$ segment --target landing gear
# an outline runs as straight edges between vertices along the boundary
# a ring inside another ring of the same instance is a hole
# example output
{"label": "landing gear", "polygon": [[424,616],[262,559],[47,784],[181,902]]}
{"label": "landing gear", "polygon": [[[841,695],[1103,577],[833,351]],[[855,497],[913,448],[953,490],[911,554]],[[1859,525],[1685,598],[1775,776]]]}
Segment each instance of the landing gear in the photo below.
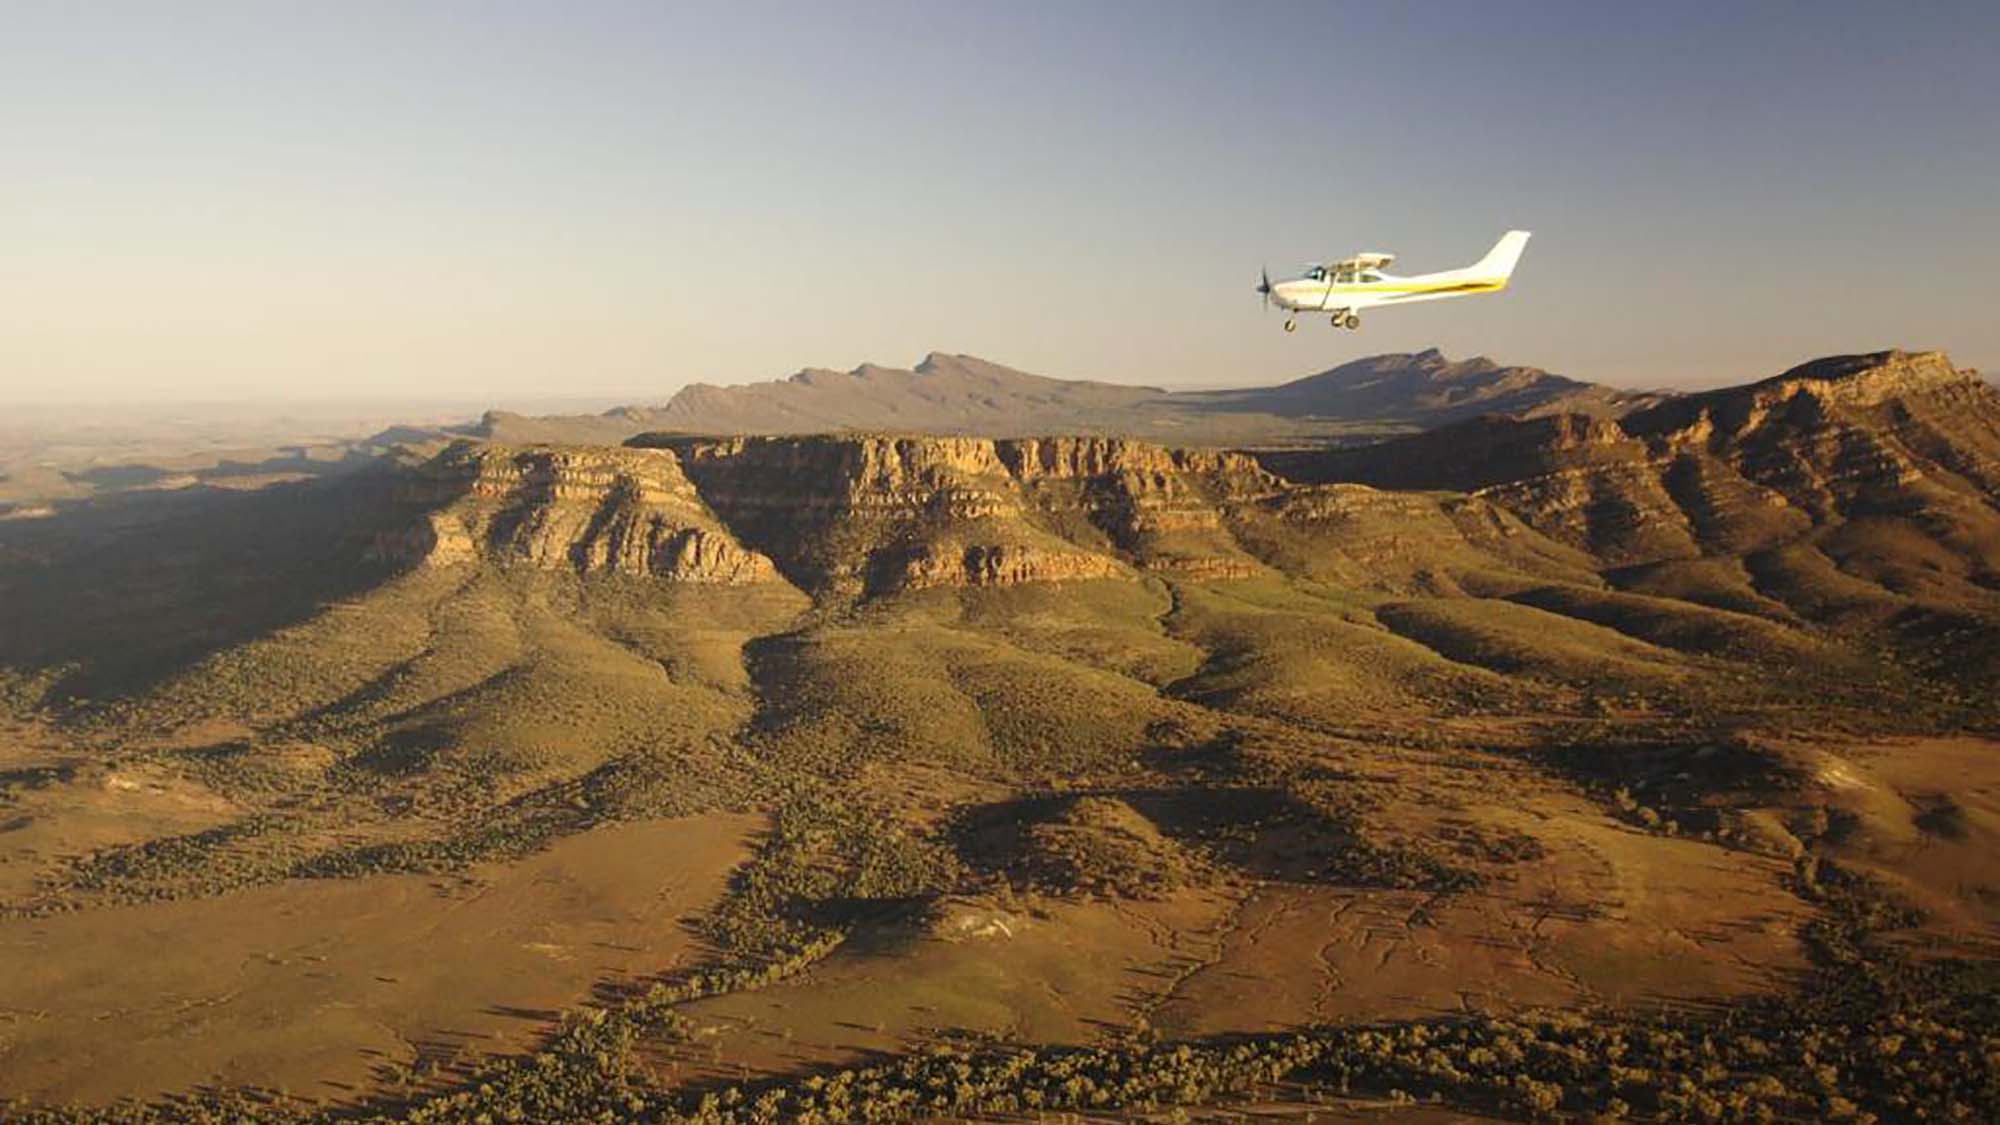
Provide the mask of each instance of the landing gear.
{"label": "landing gear", "polygon": [[1345,313],[1342,317],[1336,318],[1336,324],[1350,331],[1358,330],[1360,322],[1358,314],[1350,311]]}
{"label": "landing gear", "polygon": [[1296,331],[1296,318],[1292,318],[1288,317],[1283,326],[1285,332],[1290,333]]}

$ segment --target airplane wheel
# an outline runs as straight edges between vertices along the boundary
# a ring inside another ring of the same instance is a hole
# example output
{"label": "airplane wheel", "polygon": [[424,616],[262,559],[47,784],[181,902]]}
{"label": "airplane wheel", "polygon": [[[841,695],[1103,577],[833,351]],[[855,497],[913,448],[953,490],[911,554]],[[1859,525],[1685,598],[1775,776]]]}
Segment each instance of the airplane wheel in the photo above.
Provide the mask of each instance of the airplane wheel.
{"label": "airplane wheel", "polygon": [[1331,316],[1330,321],[1332,325],[1337,328],[1343,326],[1343,319],[1341,314],[1336,313]]}
{"label": "airplane wheel", "polygon": [[1296,319],[1288,319],[1283,326],[1285,331],[1288,333],[1294,332],[1296,328]]}
{"label": "airplane wheel", "polygon": [[1349,330],[1357,330],[1360,323],[1358,315],[1353,313],[1347,313],[1341,323],[1343,327]]}

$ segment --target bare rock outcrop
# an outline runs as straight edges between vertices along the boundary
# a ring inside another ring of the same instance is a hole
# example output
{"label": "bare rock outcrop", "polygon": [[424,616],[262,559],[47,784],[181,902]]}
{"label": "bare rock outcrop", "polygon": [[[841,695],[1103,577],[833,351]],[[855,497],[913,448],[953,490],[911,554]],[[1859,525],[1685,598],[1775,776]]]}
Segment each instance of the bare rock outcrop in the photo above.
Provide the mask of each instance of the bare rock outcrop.
{"label": "bare rock outcrop", "polygon": [[1936,352],[1887,352],[1819,359],[1758,383],[1661,401],[1617,420],[1576,416],[1481,419],[1369,448],[1266,458],[1270,467],[1298,480],[1356,482],[1397,489],[1455,489],[1490,499],[1547,534],[1615,566],[1767,550],[1852,521],[1902,520],[1914,526],[1990,527],[2000,520],[2000,392]]}
{"label": "bare rock outcrop", "polygon": [[407,532],[377,538],[377,555],[436,567],[483,557],[544,568],[650,576],[678,582],[740,584],[777,580],[778,575],[769,558],[745,548],[714,518],[669,451],[594,447],[510,447],[460,443],[410,473],[399,490],[399,501],[421,513]]}
{"label": "bare rock outcrop", "polygon": [[950,436],[836,435],[707,440],[671,435],[641,435],[633,446],[672,448],[712,509],[747,542],[772,555],[793,578],[811,589],[868,592],[941,585],[997,585],[1129,576],[1135,567],[1220,577],[1249,575],[1257,566],[1225,529],[1227,503],[1269,493],[1282,483],[1241,454],[1171,449],[1116,437],[995,439]]}

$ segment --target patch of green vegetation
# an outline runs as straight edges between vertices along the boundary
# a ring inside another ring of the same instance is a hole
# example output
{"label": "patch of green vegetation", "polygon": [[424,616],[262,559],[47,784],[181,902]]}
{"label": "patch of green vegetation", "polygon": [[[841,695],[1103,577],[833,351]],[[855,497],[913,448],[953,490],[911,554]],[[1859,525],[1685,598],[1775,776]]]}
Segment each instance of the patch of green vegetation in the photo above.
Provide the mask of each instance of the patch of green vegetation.
{"label": "patch of green vegetation", "polygon": [[1815,676],[1846,675],[1856,668],[1855,658],[1820,639],[1761,617],[1663,598],[1566,586],[1545,586],[1515,594],[1511,601],[1612,629],[1636,639],[1704,658],[1733,659],[1759,665],[1812,670]]}
{"label": "patch of green vegetation", "polygon": [[1548,854],[1545,846],[1534,836],[1517,831],[1498,831],[1486,826],[1476,824],[1444,823],[1431,836],[1462,856],[1488,864],[1503,865],[1535,861],[1543,858]]}
{"label": "patch of green vegetation", "polygon": [[1055,1110],[1152,1113],[1171,1106],[1211,1104],[1231,1095],[1304,1102],[1348,1094],[1433,1101],[1483,1112],[1532,1118],[1582,1113],[1703,1121],[1928,1119],[1973,1122],[2000,1096],[2000,1071],[1991,1060],[2000,1036],[1929,1016],[1899,1014],[1880,1021],[1800,1027],[1745,1020],[1720,1024],[1602,1021],[1573,1016],[1502,1018],[1342,1028],[1210,1042],[1112,1048],[968,1051],[942,1048],[896,1062],[762,1086],[732,1086],[683,1100],[663,1119],[707,1123],[844,1121],[1032,1113]]}
{"label": "patch of green vegetation", "polygon": [[1146,729],[1155,721],[1176,718],[1203,725],[1213,722],[1128,676],[1069,663],[1063,659],[1019,648],[1002,638],[942,624],[928,615],[899,608],[871,609],[854,621],[823,625],[754,644],[748,656],[765,706],[757,718],[756,755],[778,776],[849,777],[869,763],[911,761],[997,779],[1065,777],[1127,764],[1147,743]]}
{"label": "patch of green vegetation", "polygon": [[[672,1036],[683,1029],[670,1006],[646,998],[625,1008],[571,1016],[541,1052],[484,1067],[457,1090],[372,1112],[313,1111],[299,1106],[230,1102],[122,1108],[88,1120],[127,1122],[192,1121],[651,1121],[730,1125],[969,1118],[1059,1112],[1152,1114],[1176,1106],[1214,1105],[1235,1096],[1305,1105],[1350,1095],[1432,1103],[1529,1120],[1578,1114],[1688,1121],[1979,1121],[2000,1095],[2000,1031],[1988,1010],[1893,1011],[1860,1022],[1789,1019],[1776,1007],[1714,1020],[1589,1018],[1577,1015],[1531,1015],[1341,1027],[1193,1042],[1078,1048],[963,1048],[946,1045],[877,1065],[684,1092],[654,1088],[633,1055],[641,1035]],[[19,1120],[41,1125],[85,1121],[82,1111],[25,1109]]]}
{"label": "patch of green vegetation", "polygon": [[1053,806],[1046,818],[1025,825],[1016,844],[1018,854],[1003,857],[1010,872],[1023,888],[1057,894],[1091,893],[1116,897],[1157,899],[1194,882],[1204,866],[1200,858],[1185,848],[1127,802],[1113,795],[1085,795],[1042,803]]}
{"label": "patch of green vegetation", "polygon": [[1381,807],[1381,799],[1336,781],[1306,779],[1294,782],[1290,790],[1293,797],[1317,822],[1315,828],[1331,842],[1331,853],[1319,875],[1324,881],[1344,885],[1422,890],[1443,893],[1473,890],[1484,884],[1484,877],[1476,870],[1451,862],[1427,841],[1385,840],[1370,822],[1369,814]]}
{"label": "patch of green vegetation", "polygon": [[1196,673],[1171,686],[1173,694],[1219,710],[1258,715],[1324,732],[1380,734],[1384,729],[1428,727],[1419,717],[1536,707],[1540,692],[1515,685],[1488,670],[1455,663],[1421,644],[1379,627],[1366,607],[1332,602],[1271,583],[1234,583],[1226,587],[1177,587],[1177,607],[1167,622],[1174,635],[1201,646],[1208,656]]}
{"label": "patch of green vegetation", "polygon": [[937,591],[932,598],[954,598],[960,607],[957,621],[968,629],[1002,636],[1023,651],[1058,657],[1072,664],[1113,672],[1160,688],[1196,671],[1203,654],[1194,646],[1165,634],[1160,618],[1172,609],[1173,599],[1160,579],[1140,581],[1110,580]]}
{"label": "patch of green vegetation", "polygon": [[296,824],[282,816],[258,813],[200,832],[159,838],[98,850],[70,866],[56,890],[65,894],[84,893],[103,894],[120,901],[150,901],[213,894],[282,877],[283,860],[273,861],[270,848],[243,846],[286,834]]}
{"label": "patch of green vegetation", "polygon": [[1524,605],[1488,599],[1451,598],[1401,602],[1377,608],[1375,616],[1384,626],[1457,662],[1483,667],[1506,675],[1534,677],[1567,684],[1608,687],[1619,690],[1661,690],[1688,673],[1678,654],[1631,638],[1612,629]]}
{"label": "patch of green vegetation", "polygon": [[829,940],[863,918],[881,919],[923,908],[932,898],[961,884],[966,871],[953,850],[887,815],[832,795],[819,787],[800,786],[777,808],[773,828],[750,863],[737,872],[724,899],[700,924],[702,932],[720,948],[741,959],[762,963]]}
{"label": "patch of green vegetation", "polygon": [[1801,1006],[1816,1016],[1864,1020],[1879,1012],[1921,1009],[1926,1005],[1985,1003],[1989,1009],[1999,1000],[1991,968],[1953,959],[1919,959],[1884,938],[1888,934],[1920,925],[1926,920],[1923,912],[1895,895],[1878,881],[1826,859],[1808,856],[1799,859],[1790,883],[1793,890],[1821,909],[1799,934],[1817,969],[1804,990]]}
{"label": "patch of green vegetation", "polygon": [[326,786],[323,772],[314,762],[296,766],[284,760],[283,756],[248,740],[234,740],[213,745],[155,755],[156,760],[218,795],[239,802],[271,801],[283,796],[311,791]]}
{"label": "patch of green vegetation", "polygon": [[1350,783],[1311,776],[1271,778],[1270,784],[1058,792],[961,810],[955,829],[959,850],[981,869],[1007,879],[1015,888],[1063,895],[1085,893],[1152,899],[1227,872],[1246,879],[1454,893],[1483,885],[1480,872],[1453,862],[1428,842],[1391,835],[1370,821],[1370,812],[1381,803]]}
{"label": "patch of green vegetation", "polygon": [[78,670],[75,664],[30,669],[0,665],[0,716],[24,722],[43,713],[56,686],[65,678]]}
{"label": "patch of green vegetation", "polygon": [[379,842],[315,855],[294,865],[288,874],[308,878],[340,878],[393,873],[441,873],[461,870],[475,863],[518,858],[539,850],[558,839],[616,821],[685,816],[743,804],[746,791],[745,779],[718,767],[694,768],[686,756],[663,751],[628,755],[606,763],[582,777],[555,782],[480,813],[453,830],[434,837]]}
{"label": "patch of green vegetation", "polygon": [[1700,836],[1718,843],[1761,850],[1761,840],[1741,830],[1739,811],[1773,804],[1800,787],[1803,780],[1798,767],[1775,752],[1742,738],[1723,735],[1711,738],[1668,737],[1646,742],[1582,743],[1554,748],[1544,755],[1556,771],[1580,781],[1620,820],[1651,832]]}

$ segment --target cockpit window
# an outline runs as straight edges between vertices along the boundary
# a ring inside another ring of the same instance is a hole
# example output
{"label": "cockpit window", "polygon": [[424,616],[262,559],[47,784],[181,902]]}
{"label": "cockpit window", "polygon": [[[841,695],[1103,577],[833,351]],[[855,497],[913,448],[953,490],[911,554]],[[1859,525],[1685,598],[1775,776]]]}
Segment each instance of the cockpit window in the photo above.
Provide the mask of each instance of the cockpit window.
{"label": "cockpit window", "polygon": [[1307,272],[1305,276],[1308,280],[1319,281],[1324,280],[1326,276],[1326,270],[1322,267],[1315,266]]}

